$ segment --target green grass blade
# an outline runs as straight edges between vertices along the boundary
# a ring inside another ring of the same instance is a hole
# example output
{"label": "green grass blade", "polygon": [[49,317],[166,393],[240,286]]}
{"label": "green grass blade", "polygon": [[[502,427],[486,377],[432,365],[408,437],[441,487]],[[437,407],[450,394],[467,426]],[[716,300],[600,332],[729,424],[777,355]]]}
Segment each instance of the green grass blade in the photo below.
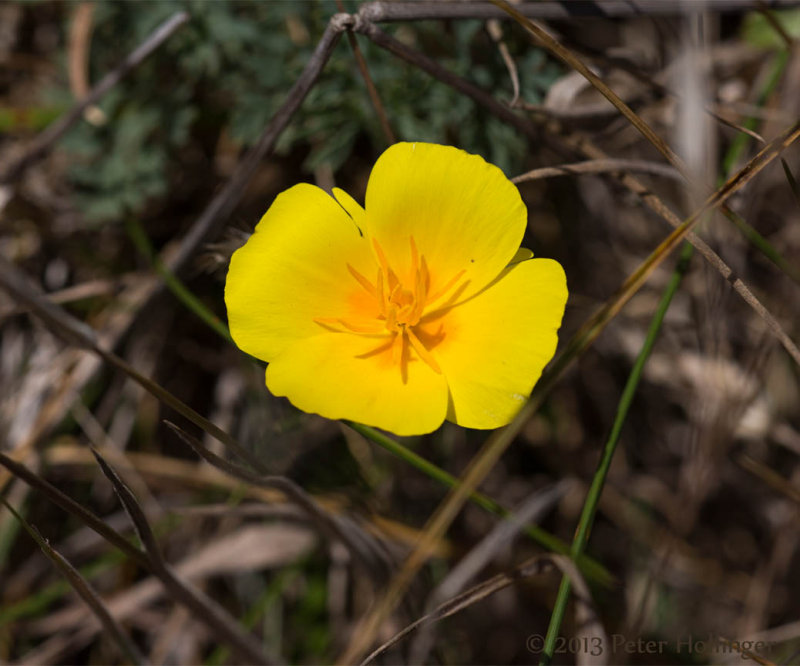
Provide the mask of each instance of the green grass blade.
{"label": "green grass blade", "polygon": [[[723,207],[723,212],[749,242],[791,279],[800,285],[800,270],[784,258],[772,244],[742,218],[727,207]],[[756,100],[756,104],[759,108],[764,105],[775,90],[780,82],[788,64],[788,51],[782,51],[775,55],[765,84]],[[748,145],[750,138],[747,134],[739,133],[733,139],[722,162],[722,174],[730,174],[741,160]],[[757,128],[758,122],[755,117],[751,116],[745,119],[743,126],[750,131]],[[718,182],[720,186],[725,179],[721,177]]]}
{"label": "green grass blade", "polygon": [[798,284],[800,284],[800,270],[783,257],[777,249],[753,227],[749,224],[741,217],[732,211],[728,212],[727,216],[741,233],[748,242],[749,242],[791,279]]}
{"label": "green grass blade", "polygon": [[[4,569],[8,560],[8,556],[15,543],[23,524],[18,520],[7,520],[0,524],[0,572]],[[19,513],[24,517],[27,511],[27,503],[23,503],[19,508]],[[0,609],[0,616],[2,613],[2,609]]]}
{"label": "green grass blade", "polygon": [[[646,338],[630,373],[619,402],[615,418],[587,495],[570,552],[574,560],[582,555],[588,540],[604,485],[627,415],[629,411],[645,365],[651,353],[661,328],[664,317],[688,267],[693,251],[692,245],[686,243],[683,248],[676,266],[649,327]],[[563,575],[546,636],[540,664],[546,665],[551,662],[561,625],[566,611],[571,585],[568,577]]]}
{"label": "green grass blade", "polygon": [[800,188],[790,168],[786,162],[785,159],[781,158],[781,161],[783,169],[796,203],[800,206]]}
{"label": "green grass blade", "polygon": [[[788,51],[782,51],[775,55],[769,74],[763,88],[755,101],[756,106],[762,107],[776,88],[782,77],[788,62]],[[739,163],[750,140],[749,136],[744,133],[738,133],[732,141],[722,161],[722,174],[728,174],[734,171]],[[749,130],[756,130],[759,121],[752,116],[745,119],[742,125]]]}

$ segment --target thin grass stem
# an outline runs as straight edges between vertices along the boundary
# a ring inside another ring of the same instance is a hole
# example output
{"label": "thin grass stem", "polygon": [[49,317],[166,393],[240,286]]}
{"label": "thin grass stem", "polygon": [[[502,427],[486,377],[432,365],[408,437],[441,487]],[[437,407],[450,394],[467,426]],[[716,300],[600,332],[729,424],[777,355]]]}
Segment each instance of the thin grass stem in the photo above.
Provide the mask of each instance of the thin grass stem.
{"label": "thin grass stem", "polygon": [[[748,242],[749,242],[791,279],[800,284],[800,271],[780,254],[776,248],[753,227],[740,216],[725,207],[723,211]],[[763,107],[780,82],[788,64],[789,56],[789,51],[781,51],[774,56],[769,74],[763,88],[755,101],[757,108]],[[746,134],[739,133],[734,138],[722,162],[723,173],[729,175],[741,160],[748,145],[748,138]],[[744,129],[755,130],[758,124],[758,119],[754,116],[749,116],[743,123]],[[721,185],[723,179],[721,178],[717,185]]]}
{"label": "thin grass stem", "polygon": [[162,279],[167,287],[180,302],[197,316],[218,334],[227,341],[232,342],[232,338],[226,325],[186,287],[180,279],[163,263],[154,250],[144,230],[138,221],[130,217],[126,222],[125,227],[130,238],[141,254],[145,256],[155,271]]}
{"label": "thin grass stem", "polygon": [[[587,543],[605,482],[622,430],[645,366],[660,331],[666,313],[687,269],[693,253],[693,247],[687,242],[683,247],[675,268],[651,322],[643,345],[637,357],[627,381],[618,405],[616,416],[588,492],[569,554],[575,559],[582,555]],[[567,576],[563,575],[546,636],[540,665],[550,664],[569,598],[571,583]]]}
{"label": "thin grass stem", "polygon": [[781,161],[784,172],[796,203],[800,208],[800,188],[789,166],[782,157]]}
{"label": "thin grass stem", "polygon": [[[782,77],[788,62],[789,56],[788,51],[781,51],[775,55],[768,77],[755,102],[757,108],[763,107],[767,100],[777,87]],[[735,136],[722,161],[722,174],[728,174],[733,172],[743,155],[749,141],[748,134],[740,133]],[[742,124],[747,130],[756,130],[759,120],[754,116],[749,116]]]}

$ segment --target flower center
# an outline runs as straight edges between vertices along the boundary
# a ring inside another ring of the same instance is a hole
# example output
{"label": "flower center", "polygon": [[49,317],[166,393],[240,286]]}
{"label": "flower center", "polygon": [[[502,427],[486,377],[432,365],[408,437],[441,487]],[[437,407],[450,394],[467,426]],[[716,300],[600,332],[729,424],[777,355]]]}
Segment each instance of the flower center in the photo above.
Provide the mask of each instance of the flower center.
{"label": "flower center", "polygon": [[[373,239],[373,245],[379,260],[376,295],[381,319],[385,320],[385,329],[391,332],[401,332],[406,327],[412,327],[418,323],[426,306],[430,277],[424,257],[420,258],[415,242],[411,236],[410,241],[412,263],[411,270],[411,278],[413,282],[413,290],[405,287],[391,268],[379,243]],[[348,266],[352,273],[353,269]]]}
{"label": "flower center", "polygon": [[421,341],[414,329],[425,312],[426,307],[434,303],[451,290],[466,271],[461,270],[435,293],[430,293],[430,273],[424,256],[420,256],[414,238],[410,237],[411,266],[408,283],[402,283],[397,274],[390,266],[383,250],[377,240],[372,241],[379,264],[376,280],[374,284],[349,264],[347,268],[353,278],[376,300],[377,316],[373,321],[357,323],[340,318],[316,318],[316,322],[327,327],[337,328],[361,335],[382,337],[391,335],[392,339],[388,345],[381,345],[378,350],[391,348],[395,360],[400,363],[405,375],[406,344],[410,344],[420,357],[436,372],[441,374],[441,369],[429,350]]}

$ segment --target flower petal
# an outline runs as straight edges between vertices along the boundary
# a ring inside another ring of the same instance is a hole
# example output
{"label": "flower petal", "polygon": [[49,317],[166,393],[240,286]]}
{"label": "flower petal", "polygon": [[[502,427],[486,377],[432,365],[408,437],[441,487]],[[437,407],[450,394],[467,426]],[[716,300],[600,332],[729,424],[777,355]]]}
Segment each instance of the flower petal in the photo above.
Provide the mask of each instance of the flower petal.
{"label": "flower petal", "polygon": [[336,201],[321,189],[310,184],[299,184],[280,194],[262,218],[248,242],[233,254],[226,282],[225,298],[232,337],[243,351],[269,362],[291,342],[318,334],[322,329],[316,318],[346,318],[359,321],[368,308],[374,308],[374,300],[350,273],[348,265],[374,281],[377,268],[367,241],[362,237],[353,221]]}
{"label": "flower petal", "polygon": [[509,263],[509,266],[524,261],[531,259],[534,255],[530,249],[524,247],[520,247],[515,254]]}
{"label": "flower petal", "polygon": [[402,435],[425,434],[441,426],[447,411],[448,391],[444,377],[418,358],[409,345],[405,347],[405,373],[392,353],[390,336],[372,338],[345,333],[327,332],[292,344],[267,366],[266,385],[274,395],[287,397],[299,409],[333,419],[350,419]]}
{"label": "flower petal", "polygon": [[564,271],[556,261],[548,259],[530,259],[511,266],[499,279],[478,295],[450,309],[440,318],[426,321],[423,326],[430,337],[438,328],[442,332],[432,351],[447,380],[451,398],[447,419],[465,427],[485,429],[503,426],[511,420],[529,395],[540,374],[555,352],[557,337],[568,295]]}
{"label": "flower petal", "polygon": [[527,221],[527,212],[517,189],[499,169],[477,156],[449,146],[419,143],[398,143],[387,149],[376,162],[369,180],[366,195],[366,234],[377,240],[383,249],[390,265],[402,279],[411,272],[410,236],[427,263],[431,277],[431,293],[437,292],[461,271],[466,271],[458,283],[469,281],[459,296],[463,298],[476,293],[494,279],[515,255],[523,236]]}

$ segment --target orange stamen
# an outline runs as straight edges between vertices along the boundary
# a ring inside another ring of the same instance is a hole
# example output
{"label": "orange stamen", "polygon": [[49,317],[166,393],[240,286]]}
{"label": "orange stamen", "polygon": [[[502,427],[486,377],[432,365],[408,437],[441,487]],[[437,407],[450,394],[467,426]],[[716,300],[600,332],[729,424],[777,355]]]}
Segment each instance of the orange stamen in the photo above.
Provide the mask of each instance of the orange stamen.
{"label": "orange stamen", "polygon": [[437,374],[443,374],[438,364],[432,354],[426,349],[422,343],[416,336],[410,328],[404,328],[405,331],[412,346],[423,361],[429,365]]}
{"label": "orange stamen", "polygon": [[419,269],[419,256],[418,252],[413,236],[409,237],[411,249],[412,263],[412,272],[416,275]]}
{"label": "orange stamen", "polygon": [[463,269],[452,278],[438,291],[432,296],[428,299],[428,303],[431,303],[437,300],[446,294],[458,281],[462,277],[466,271]]}
{"label": "orange stamen", "polygon": [[330,326],[339,325],[339,321],[338,318],[328,317],[317,317],[319,318],[314,318],[314,322],[324,326]]}
{"label": "orange stamen", "polygon": [[388,335],[389,333],[382,324],[382,322],[377,321],[364,325],[354,324],[341,318],[330,317],[328,318],[315,318],[314,322],[329,328],[333,328],[343,332],[351,332],[366,335]]}
{"label": "orange stamen", "polygon": [[384,281],[383,272],[379,270],[377,276],[377,298],[380,311],[383,316],[386,316],[386,302],[384,290]]}
{"label": "orange stamen", "polygon": [[376,321],[376,322],[365,325],[352,324],[343,319],[338,319],[339,323],[351,332],[371,335],[378,334],[387,334],[385,327],[381,325],[381,322]]}
{"label": "orange stamen", "polygon": [[377,240],[373,238],[373,246],[378,256],[379,262],[383,271],[387,277],[390,271],[387,259],[380,245]]}
{"label": "orange stamen", "polygon": [[396,333],[392,346],[392,357],[394,365],[400,365],[403,360],[405,344],[405,336],[403,332]]}
{"label": "orange stamen", "polygon": [[390,308],[386,315],[385,328],[390,331],[395,329],[397,323],[396,316],[396,308]]}
{"label": "orange stamen", "polygon": [[389,264],[386,254],[377,240],[373,238],[372,243],[379,266],[375,283],[370,281],[350,264],[346,264],[349,273],[367,293],[377,300],[378,314],[375,318],[355,323],[342,318],[330,317],[313,319],[316,323],[336,331],[376,337],[392,337],[389,341],[364,355],[364,357],[391,350],[393,362],[400,367],[404,383],[407,379],[408,347],[409,343],[419,358],[438,374],[442,374],[441,368],[433,355],[422,342],[413,329],[420,320],[428,306],[444,296],[454,288],[466,271],[462,269],[448,281],[433,295],[429,296],[431,277],[426,258],[420,254],[414,238],[410,236],[411,271],[405,288]]}
{"label": "orange stamen", "polygon": [[369,294],[377,298],[377,294],[375,286],[370,282],[359,272],[348,263],[347,268],[350,273]]}

